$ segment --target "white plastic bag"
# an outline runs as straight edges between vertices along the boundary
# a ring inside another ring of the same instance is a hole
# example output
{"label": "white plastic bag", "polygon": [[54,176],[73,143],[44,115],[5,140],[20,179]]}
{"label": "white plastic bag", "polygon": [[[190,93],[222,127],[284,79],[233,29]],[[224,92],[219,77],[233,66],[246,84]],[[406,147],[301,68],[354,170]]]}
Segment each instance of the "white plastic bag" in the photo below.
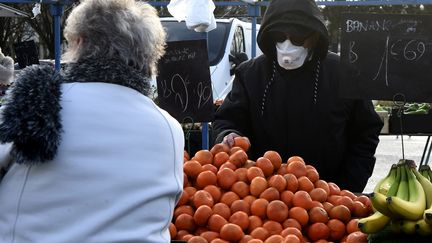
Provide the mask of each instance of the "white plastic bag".
{"label": "white plastic bag", "polygon": [[171,0],[167,7],[171,15],[178,21],[185,21],[188,29],[193,29],[198,32],[208,32],[216,28],[216,23],[215,18],[213,13],[215,6],[212,0]]}

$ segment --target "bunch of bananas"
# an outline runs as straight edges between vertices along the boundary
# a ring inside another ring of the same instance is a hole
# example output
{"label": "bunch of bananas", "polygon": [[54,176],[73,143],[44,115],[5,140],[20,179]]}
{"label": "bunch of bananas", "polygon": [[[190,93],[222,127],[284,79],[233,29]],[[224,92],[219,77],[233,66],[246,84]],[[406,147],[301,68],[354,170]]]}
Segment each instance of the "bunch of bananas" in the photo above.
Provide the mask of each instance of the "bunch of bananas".
{"label": "bunch of bananas", "polygon": [[398,164],[393,164],[387,176],[381,179],[375,187],[373,192],[369,196],[375,212],[368,217],[359,219],[358,224],[361,231],[368,234],[377,233],[389,225],[396,232],[402,232],[408,234],[432,235],[432,183],[430,179],[432,179],[432,172],[429,166],[425,165],[417,172],[415,162],[411,160],[400,160]]}

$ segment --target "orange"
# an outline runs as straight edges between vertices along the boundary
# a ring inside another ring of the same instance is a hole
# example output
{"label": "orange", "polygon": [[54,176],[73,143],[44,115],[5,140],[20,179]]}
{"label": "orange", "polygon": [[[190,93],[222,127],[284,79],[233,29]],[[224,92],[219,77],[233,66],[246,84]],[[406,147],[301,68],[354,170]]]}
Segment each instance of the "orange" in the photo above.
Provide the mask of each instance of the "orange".
{"label": "orange", "polygon": [[191,178],[196,178],[202,170],[202,166],[199,162],[194,160],[190,160],[190,161],[185,162],[183,166],[184,173]]}
{"label": "orange", "polygon": [[204,238],[209,242],[210,242],[214,239],[218,238],[219,237],[219,233],[217,232],[209,231],[205,231],[200,234],[200,236]]}
{"label": "orange", "polygon": [[288,209],[287,205],[283,202],[279,200],[273,200],[275,201],[270,201],[268,205],[266,210],[267,218],[274,221],[281,223],[288,217]]}
{"label": "orange", "polygon": [[219,167],[219,170],[222,170],[224,168],[228,168],[234,171],[237,169],[236,165],[235,165],[229,161],[228,161],[224,163]]}
{"label": "orange", "polygon": [[286,189],[294,193],[298,190],[298,181],[297,177],[294,174],[288,173],[282,176],[286,179]]}
{"label": "orange", "polygon": [[213,210],[213,214],[217,214],[221,216],[227,220],[228,220],[231,215],[231,211],[229,206],[223,203],[218,203],[214,205],[212,209]]}
{"label": "orange", "polygon": [[243,181],[236,181],[231,187],[231,191],[235,192],[241,198],[243,198],[249,195],[250,190],[249,188],[250,186]]}
{"label": "orange", "polygon": [[266,210],[269,203],[266,199],[260,198],[258,199],[256,199],[251,205],[250,210],[252,215],[255,215],[261,218],[262,219],[266,218]]}
{"label": "orange", "polygon": [[354,201],[353,204],[353,210],[351,211],[354,217],[363,218],[363,217],[367,217],[370,213],[367,207],[362,203],[358,201]]}
{"label": "orange", "polygon": [[262,192],[259,197],[268,200],[269,202],[271,201],[280,199],[280,194],[278,190],[273,187],[269,187]]}
{"label": "orange", "polygon": [[313,188],[309,193],[313,201],[317,201],[322,203],[326,201],[327,199],[327,193],[324,189],[320,188]]}
{"label": "orange", "polygon": [[193,216],[192,216],[188,214],[182,214],[178,216],[175,221],[175,225],[177,230],[185,230],[189,232],[193,232],[194,231],[196,226],[194,220]]}
{"label": "orange", "polygon": [[175,239],[177,234],[177,230],[175,225],[171,222],[169,226],[169,230],[171,239]]}
{"label": "orange", "polygon": [[250,182],[256,177],[263,177],[264,179],[264,174],[262,170],[258,167],[254,167],[256,166],[248,168],[247,175],[248,181]]}
{"label": "orange", "polygon": [[367,237],[368,235],[360,231],[355,231],[357,232],[350,233],[347,237],[346,243],[366,243],[368,242]]}
{"label": "orange", "polygon": [[327,182],[323,180],[319,180],[314,183],[315,188],[321,188],[325,190],[328,196],[329,194],[330,196],[330,189]]}
{"label": "orange", "polygon": [[336,204],[334,205],[344,205],[349,208],[350,211],[352,212],[354,209],[354,203],[353,201],[350,197],[346,196],[341,196],[340,198],[336,200]]}
{"label": "orange", "polygon": [[264,242],[265,243],[279,243],[283,242],[284,239],[285,238],[279,235],[271,235],[271,236],[267,238]]}
{"label": "orange", "polygon": [[235,172],[232,169],[228,168],[222,168],[224,169],[220,169],[217,174],[217,183],[222,189],[229,190],[233,184],[237,181],[237,176]]}
{"label": "orange", "polygon": [[231,155],[238,151],[244,151],[241,147],[235,146],[231,148],[230,149],[229,154]]}
{"label": "orange", "polygon": [[287,191],[283,191],[280,195],[280,200],[284,202],[289,208],[292,207],[292,201],[294,194],[293,192],[286,190]]}
{"label": "orange", "polygon": [[327,201],[336,206],[336,205],[340,205],[338,203],[338,201],[341,196],[337,195],[329,195],[327,199]]}
{"label": "orange", "polygon": [[192,206],[188,205],[181,205],[183,206],[178,206],[180,207],[175,208],[174,212],[173,217],[176,218],[180,215],[183,214],[187,214],[193,216],[195,211],[194,210]]}
{"label": "orange", "polygon": [[302,238],[302,233],[298,228],[292,227],[287,227],[283,230],[282,231],[280,235],[284,237],[288,236],[289,235],[296,235],[301,241],[303,237]]}
{"label": "orange", "polygon": [[209,170],[205,170],[207,171],[203,171],[197,176],[196,181],[196,186],[199,188],[203,188],[206,186],[211,185],[215,185],[217,182],[217,177],[215,173]]}
{"label": "orange", "polygon": [[238,242],[241,243],[247,243],[251,241],[252,240],[254,240],[252,236],[248,235],[244,235],[243,238]]}
{"label": "orange", "polygon": [[247,243],[263,243],[263,241],[259,239],[254,239],[247,241]]}
{"label": "orange", "polygon": [[218,238],[214,239],[209,243],[229,243],[231,242]]}
{"label": "orange", "polygon": [[313,207],[308,211],[309,217],[309,221],[310,223],[314,223],[319,222],[326,223],[330,220],[329,219],[328,215],[324,208],[318,207]]}
{"label": "orange", "polygon": [[287,235],[284,240],[283,243],[299,243],[303,242],[295,235],[291,234],[289,235]]}
{"label": "orange", "polygon": [[271,235],[280,234],[283,229],[281,224],[278,222],[272,220],[268,220],[264,222],[262,227],[266,229],[269,233],[269,235]]}
{"label": "orange", "polygon": [[328,184],[330,191],[329,195],[340,195],[340,191],[341,191],[338,185],[332,182],[328,182],[327,184]]}
{"label": "orange", "polygon": [[293,206],[300,207],[301,207],[307,210],[311,208],[311,204],[312,200],[308,192],[304,191],[298,191],[294,193],[294,195],[292,201]]}
{"label": "orange", "polygon": [[204,237],[200,236],[192,236],[191,238],[187,240],[187,243],[208,243],[208,242]]}
{"label": "orange", "polygon": [[208,150],[200,150],[196,152],[194,157],[191,159],[198,161],[201,165],[210,164],[213,162],[213,154]]}
{"label": "orange", "polygon": [[256,177],[254,178],[253,178],[250,184],[250,194],[256,197],[260,197],[258,196],[268,187],[268,183],[266,179],[263,177]]}
{"label": "orange", "polygon": [[220,232],[221,229],[223,225],[227,224],[228,222],[225,218],[217,214],[212,214],[208,220],[208,226],[207,226],[209,230],[216,232]]}
{"label": "orange", "polygon": [[250,234],[253,238],[258,239],[263,241],[267,239],[269,237],[269,233],[268,230],[263,227],[257,227],[251,232],[250,233]]}
{"label": "orange", "polygon": [[254,167],[255,165],[255,161],[250,160],[248,159],[245,164],[244,164],[242,168],[246,168],[247,169],[251,167]]}
{"label": "orange", "polygon": [[202,166],[202,170],[205,171],[210,171],[214,173],[215,174],[217,173],[218,169],[217,167],[212,164],[206,164]]}
{"label": "orange", "polygon": [[287,168],[287,172],[293,174],[298,178],[299,178],[302,176],[306,176],[307,173],[305,164],[303,163],[305,162],[297,161],[293,161],[289,163],[288,162]]}
{"label": "orange", "polygon": [[208,220],[213,213],[213,212],[212,208],[206,205],[202,205],[196,209],[195,213],[193,216],[195,224],[199,226],[204,226],[206,225]]}
{"label": "orange", "polygon": [[299,207],[293,207],[289,209],[289,217],[294,219],[298,221],[302,227],[306,226],[307,225],[309,220],[309,216],[307,211],[305,208]]}
{"label": "orange", "polygon": [[183,188],[189,186],[190,185],[189,182],[188,177],[185,172],[184,174],[183,172]]}
{"label": "orange", "polygon": [[288,164],[292,163],[290,162],[298,161],[303,162],[304,165],[305,163],[302,157],[298,156],[292,156],[288,158],[287,163]]}
{"label": "orange", "polygon": [[345,235],[346,229],[345,224],[341,221],[337,219],[332,219],[327,222],[327,225],[330,230],[329,240],[334,241],[340,241]]}
{"label": "orange", "polygon": [[251,195],[248,195],[242,199],[245,201],[250,205],[252,205],[252,202],[256,200],[256,197]]}
{"label": "orange", "polygon": [[346,228],[346,232],[349,234],[356,231],[360,231],[360,229],[358,227],[358,220],[360,219],[355,218],[353,219],[352,219],[347,223]]}
{"label": "orange", "polygon": [[286,168],[287,168],[287,164],[282,164],[277,171],[277,174],[279,174],[283,176],[284,175],[287,173]]}
{"label": "orange", "polygon": [[238,211],[238,212],[233,213],[229,219],[229,222],[237,225],[240,226],[243,231],[244,231],[248,228],[250,223],[248,214],[242,211]]}
{"label": "orange", "polygon": [[239,136],[241,137],[235,137],[234,140],[234,146],[236,146],[241,148],[245,151],[247,152],[249,150],[250,146],[251,146],[248,138],[247,137],[243,137]]}
{"label": "orange", "polygon": [[260,217],[259,217],[255,215],[251,215],[250,217],[249,215],[249,222],[248,231],[249,233],[253,231],[255,228],[260,227],[264,224],[263,223]]}
{"label": "orange", "polygon": [[178,240],[182,240],[184,236],[188,235],[189,233],[188,231],[184,230],[178,230],[177,234],[175,239]]}
{"label": "orange", "polygon": [[306,176],[307,177],[308,177],[311,182],[314,183],[319,180],[319,174],[317,170],[315,169],[307,169]]}
{"label": "orange", "polygon": [[248,157],[245,151],[241,150],[237,151],[230,155],[229,160],[232,163],[238,168],[243,166],[246,162],[248,158]]}
{"label": "orange", "polygon": [[205,227],[201,226],[200,226],[195,230],[194,235],[199,236],[204,232],[209,230]]}
{"label": "orange", "polygon": [[224,225],[223,226],[220,230],[220,238],[231,242],[236,241],[238,241],[243,238],[244,234],[244,233],[240,226],[230,223],[228,223]]}
{"label": "orange", "polygon": [[274,167],[270,160],[264,157],[260,157],[256,160],[256,164],[255,165],[260,168],[263,172],[265,177],[268,177],[273,174],[274,168]]}
{"label": "orange", "polygon": [[341,196],[347,196],[353,200],[357,197],[354,193],[348,190],[344,189],[345,190],[341,190],[340,193]]}
{"label": "orange", "polygon": [[182,239],[184,241],[189,241],[189,239],[190,239],[195,235],[189,234],[187,234],[183,236]]}
{"label": "orange", "polygon": [[237,181],[242,181],[246,183],[249,183],[247,176],[247,170],[249,169],[242,167],[241,168],[237,168],[235,171],[235,172],[237,175]]}
{"label": "orange", "polygon": [[277,174],[272,176],[271,176],[269,180],[269,186],[272,187],[276,188],[279,192],[282,192],[286,190],[286,179],[281,175]]}
{"label": "orange", "polygon": [[187,192],[188,195],[191,200],[192,198],[196,192],[198,190],[194,187],[190,186],[186,187],[183,189],[186,193]]}
{"label": "orange", "polygon": [[330,218],[334,219],[338,219],[345,223],[348,223],[351,219],[351,213],[349,209],[344,205],[337,205],[332,208],[329,213]]}
{"label": "orange", "polygon": [[214,157],[217,153],[221,152],[225,152],[228,153],[230,150],[229,146],[225,144],[221,143],[217,143],[219,144],[216,144],[212,147],[210,151],[213,155]]}
{"label": "orange", "polygon": [[277,170],[281,167],[282,161],[282,159],[278,152],[269,150],[271,151],[266,151],[263,156],[264,157],[270,160],[273,165],[274,169]]}
{"label": "orange", "polygon": [[223,164],[228,161],[229,157],[228,153],[223,151],[221,151],[214,155],[213,164],[216,168],[220,168],[222,164]]}
{"label": "orange", "polygon": [[182,194],[176,206],[180,206],[185,204],[188,203],[189,199],[190,198],[188,193],[187,192],[183,190]]}
{"label": "orange", "polygon": [[231,191],[226,191],[228,192],[223,193],[221,197],[220,202],[225,204],[229,207],[231,207],[232,203],[235,201],[240,199],[240,197],[235,193]]}
{"label": "orange", "polygon": [[312,201],[311,204],[311,208],[316,207],[324,208],[323,204],[320,202],[316,201]]}
{"label": "orange", "polygon": [[200,207],[202,205],[206,205],[210,207],[213,207],[214,203],[214,201],[210,193],[204,190],[198,190],[194,195],[192,199],[193,204],[195,207],[196,208]]}
{"label": "orange", "polygon": [[302,190],[308,192],[309,192],[314,189],[314,185],[306,176],[302,176],[298,178],[298,190]]}
{"label": "orange", "polygon": [[302,230],[302,226],[301,225],[296,219],[292,218],[289,218],[285,220],[282,225],[283,225],[283,228],[293,227],[298,229],[300,231]]}
{"label": "orange", "polygon": [[239,199],[240,200],[235,200],[231,205],[230,207],[231,211],[232,214],[239,211],[242,211],[248,214],[250,214],[250,204],[247,202],[243,200]]}
{"label": "orange", "polygon": [[326,202],[321,203],[323,204],[323,208],[325,209],[328,214],[329,214],[330,210],[335,206],[329,202],[326,201]]}
{"label": "orange", "polygon": [[219,202],[220,199],[222,194],[221,189],[215,185],[209,185],[203,188],[205,189],[202,190],[209,192],[211,195],[215,203]]}
{"label": "orange", "polygon": [[307,235],[310,240],[312,241],[316,241],[322,239],[326,239],[328,238],[330,234],[330,230],[328,226],[326,224],[319,222],[318,223],[314,223],[308,227],[307,231]]}

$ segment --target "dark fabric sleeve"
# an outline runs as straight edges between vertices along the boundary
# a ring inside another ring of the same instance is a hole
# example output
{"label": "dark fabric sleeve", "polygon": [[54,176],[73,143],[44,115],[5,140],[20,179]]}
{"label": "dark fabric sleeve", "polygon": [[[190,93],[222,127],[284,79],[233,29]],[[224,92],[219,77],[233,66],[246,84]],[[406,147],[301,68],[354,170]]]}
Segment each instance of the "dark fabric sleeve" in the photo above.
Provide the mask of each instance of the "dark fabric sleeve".
{"label": "dark fabric sleeve", "polygon": [[371,101],[355,101],[351,115],[350,121],[347,125],[348,132],[347,137],[348,145],[344,157],[344,165],[339,178],[341,184],[346,186],[348,190],[361,193],[364,189],[370,176],[371,176],[376,160],[374,156],[379,140],[379,135],[383,125],[383,123],[375,111]]}
{"label": "dark fabric sleeve", "polygon": [[231,92],[227,95],[222,104],[216,112],[215,116],[215,120],[212,124],[213,129],[213,133],[215,136],[215,143],[218,143],[222,141],[224,136],[232,132],[236,133],[241,136],[249,136],[250,132],[250,106],[249,101],[248,94],[246,90],[244,81],[242,80],[242,76],[239,70],[237,70],[233,84]]}

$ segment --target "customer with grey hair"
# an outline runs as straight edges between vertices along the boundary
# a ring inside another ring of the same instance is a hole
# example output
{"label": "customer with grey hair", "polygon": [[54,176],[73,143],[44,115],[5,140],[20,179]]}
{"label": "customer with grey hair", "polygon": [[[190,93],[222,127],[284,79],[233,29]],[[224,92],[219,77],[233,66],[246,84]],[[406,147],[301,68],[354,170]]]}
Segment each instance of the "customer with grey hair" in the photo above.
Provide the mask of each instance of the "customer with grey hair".
{"label": "customer with grey hair", "polygon": [[84,0],[70,12],[64,31],[69,46],[64,57],[67,63],[63,73],[57,73],[49,67],[33,66],[25,68],[14,84],[1,113],[0,130],[0,142],[13,144],[10,154],[14,162],[0,183],[0,243],[39,242],[43,243],[112,242],[170,242],[169,227],[175,206],[181,194],[183,186],[183,159],[184,139],[180,124],[163,110],[157,107],[147,95],[149,91],[149,80],[156,71],[156,62],[164,54],[165,34],[155,9],[146,3],[132,0]]}
{"label": "customer with grey hair", "polygon": [[0,49],[0,85],[8,85],[13,81],[14,71],[14,61],[11,57],[3,55],[1,48]]}

